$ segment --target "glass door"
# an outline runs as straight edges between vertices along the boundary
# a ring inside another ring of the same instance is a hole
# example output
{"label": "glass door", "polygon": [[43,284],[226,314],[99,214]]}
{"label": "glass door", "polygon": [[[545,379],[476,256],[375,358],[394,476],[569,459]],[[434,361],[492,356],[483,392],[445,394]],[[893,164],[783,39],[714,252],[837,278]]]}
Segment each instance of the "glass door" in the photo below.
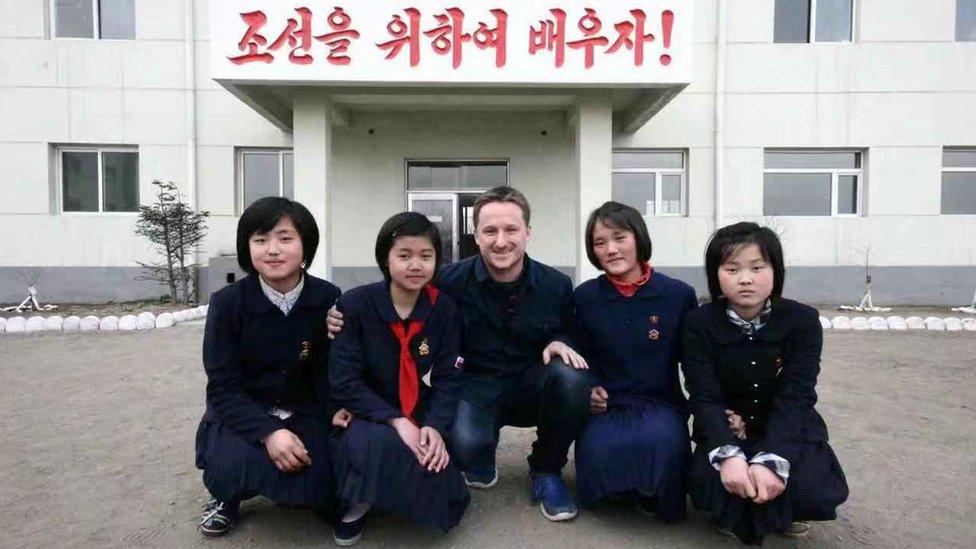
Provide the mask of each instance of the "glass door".
{"label": "glass door", "polygon": [[431,193],[409,193],[408,198],[408,210],[424,214],[439,230],[443,246],[441,255],[443,264],[449,264],[458,260],[458,242],[457,195],[452,193],[435,194]]}

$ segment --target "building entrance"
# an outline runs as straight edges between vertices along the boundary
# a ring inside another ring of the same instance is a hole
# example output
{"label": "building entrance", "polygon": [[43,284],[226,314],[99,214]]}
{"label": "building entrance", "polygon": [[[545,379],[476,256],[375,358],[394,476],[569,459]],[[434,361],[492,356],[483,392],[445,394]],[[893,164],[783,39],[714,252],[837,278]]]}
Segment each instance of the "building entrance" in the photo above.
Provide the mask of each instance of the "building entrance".
{"label": "building entrance", "polygon": [[408,210],[425,214],[439,229],[443,246],[442,253],[443,263],[448,264],[464,259],[478,253],[475,237],[473,206],[479,194],[492,187],[508,184],[508,161],[407,161]]}

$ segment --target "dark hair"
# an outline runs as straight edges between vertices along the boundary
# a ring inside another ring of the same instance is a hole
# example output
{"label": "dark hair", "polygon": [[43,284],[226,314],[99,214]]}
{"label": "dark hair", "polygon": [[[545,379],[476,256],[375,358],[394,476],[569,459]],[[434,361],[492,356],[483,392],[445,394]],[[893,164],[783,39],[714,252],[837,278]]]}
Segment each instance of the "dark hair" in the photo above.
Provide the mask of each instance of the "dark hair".
{"label": "dark hair", "polygon": [[757,245],[764,260],[772,266],[774,274],[773,287],[771,297],[779,298],[782,293],[785,277],[785,271],[782,248],[779,238],[772,229],[750,222],[741,222],[720,228],[713,234],[706,247],[705,256],[706,275],[712,302],[716,302],[723,297],[718,277],[718,270],[723,263],[745,246],[752,244]]}
{"label": "dark hair", "polygon": [[402,212],[391,217],[383,224],[377,236],[375,247],[375,254],[376,262],[388,284],[391,280],[388,263],[389,252],[393,247],[397,238],[411,236],[425,237],[429,239],[435,251],[435,277],[442,261],[442,241],[438,229],[426,216],[416,212]]}
{"label": "dark hair", "polygon": [[618,202],[607,201],[591,213],[586,226],[585,237],[586,252],[590,262],[599,270],[604,270],[593,250],[593,234],[595,225],[599,222],[610,227],[630,232],[634,235],[637,248],[637,260],[642,263],[648,262],[652,254],[652,243],[646,225],[642,216],[635,208]]}
{"label": "dark hair", "polygon": [[528,202],[524,195],[516,189],[508,186],[497,186],[482,193],[476,200],[474,204],[473,217],[474,224],[477,229],[481,208],[488,204],[498,202],[505,202],[515,204],[521,209],[526,226],[530,225],[531,210]]}
{"label": "dark hair", "polygon": [[238,263],[242,270],[251,275],[258,274],[251,260],[249,242],[252,235],[268,233],[284,217],[290,218],[296,229],[302,242],[303,252],[302,269],[307,268],[313,261],[319,241],[319,232],[315,219],[305,206],[295,201],[281,197],[265,197],[256,201],[246,208],[238,221],[236,242]]}

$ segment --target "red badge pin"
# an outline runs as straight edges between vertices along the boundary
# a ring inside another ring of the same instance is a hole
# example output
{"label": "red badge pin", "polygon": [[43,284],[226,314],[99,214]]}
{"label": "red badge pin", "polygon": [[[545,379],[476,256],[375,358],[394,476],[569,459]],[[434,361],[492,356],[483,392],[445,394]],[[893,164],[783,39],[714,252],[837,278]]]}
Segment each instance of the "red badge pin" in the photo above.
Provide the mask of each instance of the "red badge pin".
{"label": "red badge pin", "polygon": [[654,329],[653,329],[648,332],[648,336],[650,340],[656,341],[660,338],[660,334],[658,330]]}

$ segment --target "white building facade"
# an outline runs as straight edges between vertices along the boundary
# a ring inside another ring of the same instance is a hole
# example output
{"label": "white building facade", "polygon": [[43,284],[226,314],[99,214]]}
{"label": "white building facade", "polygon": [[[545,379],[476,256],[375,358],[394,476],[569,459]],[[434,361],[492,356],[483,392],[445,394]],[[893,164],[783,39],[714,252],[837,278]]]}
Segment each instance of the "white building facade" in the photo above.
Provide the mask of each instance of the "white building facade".
{"label": "white building facade", "polygon": [[[611,197],[643,210],[653,239],[655,267],[692,283],[704,294],[703,249],[714,227],[744,219],[773,225],[782,236],[788,268],[786,295],[814,302],[857,302],[864,289],[865,260],[869,261],[876,303],[959,304],[970,302],[976,282],[976,0],[655,0],[594,5],[603,27],[596,32],[582,2],[463,2],[462,61],[434,30],[442,14],[450,24],[455,4],[443,2],[354,2],[335,15],[336,2],[185,0],[4,0],[0,5],[0,210],[0,302],[21,301],[27,279],[36,276],[43,299],[81,302],[144,298],[166,293],[152,283],[137,280],[136,261],[154,260],[148,243],[133,233],[137,206],[154,201],[153,179],[173,181],[193,206],[210,211],[210,234],[200,255],[203,298],[235,275],[235,226],[242,209],[258,196],[283,193],[309,206],[320,226],[323,238],[312,270],[346,288],[379,278],[373,259],[374,235],[385,218],[407,208],[425,212],[440,225],[453,259],[472,254],[470,206],[476,193],[499,183],[522,189],[533,205],[531,255],[582,280],[595,275],[582,248],[582,229],[589,211]],[[410,35],[410,6],[418,6],[418,70],[411,72],[410,40],[389,60],[366,62],[393,53],[372,32],[395,34],[394,13]],[[621,40],[632,28],[615,26],[638,8],[646,10],[647,42]],[[497,57],[497,12],[510,15],[507,59]],[[543,27],[556,3],[568,14],[561,37]],[[309,48],[302,49],[302,11],[307,8],[318,27]],[[244,13],[265,12],[262,42],[251,35]],[[554,65],[561,38],[568,42],[562,68]],[[349,31],[347,49],[325,33]],[[587,70],[587,38],[594,38],[592,67]],[[539,28],[535,53],[527,28]],[[235,63],[231,57],[271,55]],[[330,63],[346,54],[350,64]]]}

